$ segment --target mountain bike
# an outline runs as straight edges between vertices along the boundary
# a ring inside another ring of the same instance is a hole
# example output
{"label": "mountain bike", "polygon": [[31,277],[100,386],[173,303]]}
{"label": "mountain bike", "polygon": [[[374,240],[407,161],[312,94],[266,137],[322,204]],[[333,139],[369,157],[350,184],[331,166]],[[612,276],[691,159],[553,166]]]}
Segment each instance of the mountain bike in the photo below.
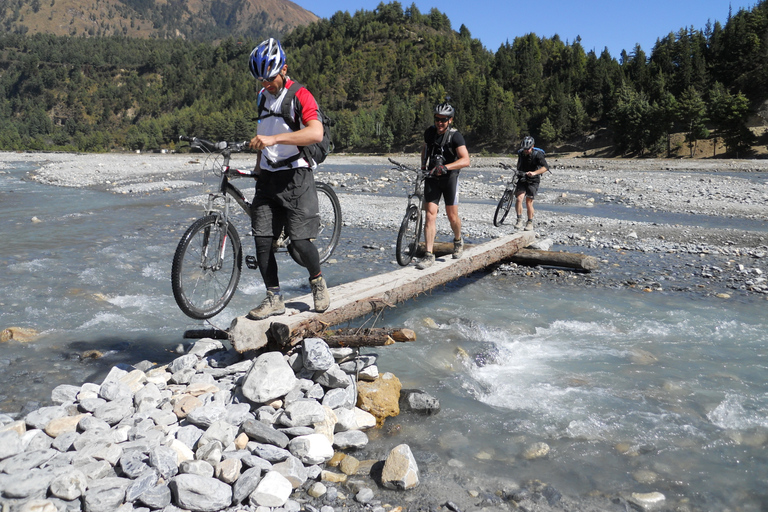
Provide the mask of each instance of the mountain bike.
{"label": "mountain bike", "polygon": [[[251,204],[242,192],[229,181],[234,178],[257,177],[253,171],[236,169],[229,166],[232,153],[243,152],[248,146],[248,141],[238,142],[214,142],[194,137],[179,136],[179,141],[190,142],[190,146],[207,154],[203,165],[204,172],[211,172],[220,179],[218,192],[208,194],[204,216],[195,221],[186,231],[179,242],[173,258],[171,280],[174,297],[180,309],[187,315],[195,319],[208,319],[221,312],[233,297],[239,282],[243,261],[241,241],[233,220],[235,211],[232,202],[239,206],[250,220],[252,215]],[[320,228],[318,236],[313,241],[318,250],[321,264],[328,259],[338,244],[342,223],[341,207],[338,198],[330,185],[316,181],[320,214]],[[289,238],[283,233],[274,244],[278,252],[288,252],[298,264],[304,266],[299,256],[292,248]],[[249,255],[244,258],[248,269],[258,269],[255,256]],[[252,229],[247,235],[253,236]]]}
{"label": "mountain bike", "polygon": [[430,171],[426,171],[401,163],[389,158],[390,162],[395,165],[397,170],[404,171],[413,171],[415,173],[413,192],[408,195],[408,205],[399,229],[396,246],[396,256],[398,263],[402,266],[407,266],[412,260],[419,246],[419,242],[423,226],[423,217],[422,213],[424,193],[424,179],[430,175]]}
{"label": "mountain bike", "polygon": [[498,203],[494,214],[493,221],[494,226],[498,227],[502,225],[508,214],[515,202],[514,191],[519,180],[525,178],[525,173],[521,171],[517,171],[516,168],[510,165],[500,162],[499,166],[505,170],[515,170],[515,173],[507,183],[504,191]]}

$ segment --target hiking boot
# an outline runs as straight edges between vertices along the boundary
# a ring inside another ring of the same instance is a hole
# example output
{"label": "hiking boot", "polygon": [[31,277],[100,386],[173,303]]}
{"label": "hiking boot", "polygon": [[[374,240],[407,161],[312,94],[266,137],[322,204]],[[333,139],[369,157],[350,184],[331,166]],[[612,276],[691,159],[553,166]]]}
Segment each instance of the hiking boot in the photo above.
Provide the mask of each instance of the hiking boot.
{"label": "hiking boot", "polygon": [[271,291],[267,290],[266,298],[263,300],[259,306],[251,310],[248,314],[248,318],[255,320],[261,320],[276,315],[281,315],[286,312],[282,296],[281,294],[276,294]]}
{"label": "hiking boot", "polygon": [[524,229],[524,231],[532,231],[533,229],[533,221],[534,220],[530,219],[526,222]]}
{"label": "hiking boot", "polygon": [[322,276],[319,276],[314,279],[310,279],[310,284],[314,302],[315,311],[319,313],[325,312],[329,307],[330,303],[330,299],[325,280]]}
{"label": "hiking boot", "polygon": [[453,259],[458,259],[462,257],[464,247],[463,238],[458,239],[454,241],[453,253],[452,255]]}
{"label": "hiking boot", "polygon": [[523,218],[521,217],[517,217],[517,220],[513,228],[513,229],[518,230],[522,229],[523,227]]}
{"label": "hiking boot", "polygon": [[431,267],[435,261],[435,257],[434,253],[430,252],[426,252],[424,257],[420,260],[416,266],[416,268],[422,270]]}

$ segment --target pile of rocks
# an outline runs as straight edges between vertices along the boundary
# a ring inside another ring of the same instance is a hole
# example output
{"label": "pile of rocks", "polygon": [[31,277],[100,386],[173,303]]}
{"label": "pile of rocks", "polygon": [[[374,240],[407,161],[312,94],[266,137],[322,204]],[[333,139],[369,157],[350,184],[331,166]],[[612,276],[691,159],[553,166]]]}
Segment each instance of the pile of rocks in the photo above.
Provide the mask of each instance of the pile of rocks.
{"label": "pile of rocks", "polygon": [[[293,353],[265,352],[250,360],[212,339],[198,340],[186,354],[159,368],[146,361],[132,367],[114,367],[101,384],[56,387],[51,395],[55,405],[35,410],[19,420],[0,414],[0,491],[4,508],[21,511],[190,510],[195,511],[244,510],[260,507],[279,507],[298,512],[302,496],[319,498],[333,490],[335,500],[340,493],[322,482],[337,482],[347,475],[329,469],[333,464],[359,471],[360,462],[343,452],[367,445],[366,430],[399,411],[400,383],[392,374],[378,374],[375,355],[359,355],[354,349],[331,349],[321,338],[309,338]],[[399,445],[382,461],[371,461],[382,469],[376,483],[356,485],[350,498],[375,509],[374,488],[409,489],[419,485],[418,467],[408,445]],[[440,406],[416,393],[416,402],[435,411]],[[376,394],[387,388],[396,395],[378,401]],[[356,407],[358,401],[372,412]]]}

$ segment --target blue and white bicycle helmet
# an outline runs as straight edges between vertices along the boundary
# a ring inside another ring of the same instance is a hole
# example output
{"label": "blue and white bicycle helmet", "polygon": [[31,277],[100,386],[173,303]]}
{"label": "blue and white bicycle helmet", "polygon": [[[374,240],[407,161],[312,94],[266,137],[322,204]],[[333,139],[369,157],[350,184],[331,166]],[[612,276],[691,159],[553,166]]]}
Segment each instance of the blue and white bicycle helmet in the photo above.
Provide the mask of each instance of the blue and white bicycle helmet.
{"label": "blue and white bicycle helmet", "polygon": [[525,136],[523,140],[520,147],[521,150],[525,150],[530,149],[534,147],[534,141],[533,137],[529,136]]}
{"label": "blue and white bicycle helmet", "polygon": [[279,41],[273,38],[270,38],[263,41],[256,47],[252,51],[249,58],[249,69],[254,78],[260,81],[272,81],[279,74],[286,62],[286,56]]}
{"label": "blue and white bicycle helmet", "polygon": [[434,110],[434,114],[446,117],[452,118],[454,115],[454,108],[450,104],[446,102],[447,103],[442,103],[437,105]]}

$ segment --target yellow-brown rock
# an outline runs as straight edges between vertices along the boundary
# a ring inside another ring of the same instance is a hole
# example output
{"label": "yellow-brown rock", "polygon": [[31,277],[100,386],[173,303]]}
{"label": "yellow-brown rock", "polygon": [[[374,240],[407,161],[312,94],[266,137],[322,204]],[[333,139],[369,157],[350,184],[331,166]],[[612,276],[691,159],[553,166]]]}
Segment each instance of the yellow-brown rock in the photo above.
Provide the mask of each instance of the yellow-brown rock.
{"label": "yellow-brown rock", "polygon": [[377,419],[377,426],[381,426],[387,417],[399,415],[399,403],[400,393],[402,386],[400,380],[393,374],[388,372],[382,374],[375,380],[371,382],[358,381],[358,394],[357,407],[372,414]]}
{"label": "yellow-brown rock", "polygon": [[173,409],[174,414],[180,419],[186,418],[187,415],[193,410],[203,405],[202,401],[196,397],[189,395],[184,395],[175,402]]}
{"label": "yellow-brown rock", "polygon": [[0,332],[0,342],[6,342],[12,340],[22,343],[30,342],[37,338],[39,334],[35,329],[20,327],[9,327]]}
{"label": "yellow-brown rock", "polygon": [[85,414],[80,414],[73,416],[68,416],[55,419],[51,421],[45,426],[44,430],[50,437],[55,438],[64,433],[69,432],[74,432],[77,430],[77,426],[81,419],[87,415]]}

